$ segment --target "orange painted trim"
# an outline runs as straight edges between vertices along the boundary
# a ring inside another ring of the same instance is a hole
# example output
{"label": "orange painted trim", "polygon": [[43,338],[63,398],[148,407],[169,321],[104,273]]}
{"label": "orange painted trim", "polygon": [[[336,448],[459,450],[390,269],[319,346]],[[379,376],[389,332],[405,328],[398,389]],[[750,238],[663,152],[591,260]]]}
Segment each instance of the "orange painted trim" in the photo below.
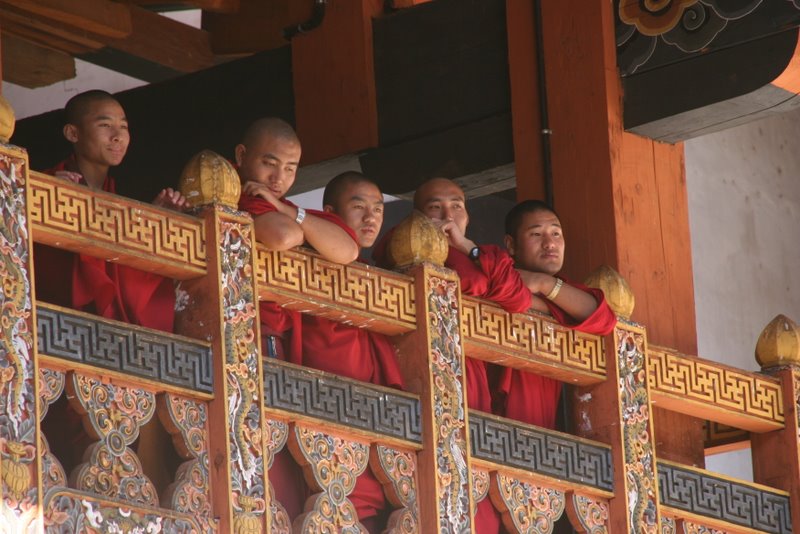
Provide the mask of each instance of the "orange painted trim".
{"label": "orange painted trim", "polygon": [[792,93],[800,94],[800,35],[793,56],[790,60],[786,68],[776,79],[772,81],[772,85],[780,88]]}

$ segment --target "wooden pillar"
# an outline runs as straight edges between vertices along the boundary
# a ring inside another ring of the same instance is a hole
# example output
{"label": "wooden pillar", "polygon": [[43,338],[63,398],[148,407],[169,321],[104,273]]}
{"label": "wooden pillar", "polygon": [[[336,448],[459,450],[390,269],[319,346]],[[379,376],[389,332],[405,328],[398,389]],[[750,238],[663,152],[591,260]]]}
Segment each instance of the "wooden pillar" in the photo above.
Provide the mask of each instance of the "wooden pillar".
{"label": "wooden pillar", "polygon": [[210,465],[213,512],[219,519],[219,532],[245,533],[270,532],[269,495],[263,440],[267,431],[263,415],[263,380],[257,316],[257,296],[254,259],[255,237],[251,218],[240,216],[230,209],[237,206],[240,187],[238,176],[226,159],[205,150],[188,163],[181,179],[181,191],[197,205],[203,205],[198,215],[205,220],[206,253],[208,268],[205,276],[181,283],[181,290],[188,294],[188,303],[176,316],[176,332],[195,337],[210,337],[213,358],[214,400],[209,403]]}
{"label": "wooden pillar", "polygon": [[[696,354],[696,330],[687,201],[682,144],[668,146],[623,131],[621,83],[616,68],[613,3],[600,1],[566,0],[558,2],[541,2],[544,51],[553,174],[553,194],[567,240],[565,275],[579,280],[603,263],[614,267],[631,285],[638,304],[632,320],[645,324],[650,341],[675,348],[687,354]],[[702,422],[688,417],[655,408],[654,413],[658,454],[665,459],[697,466],[704,465]],[[526,75],[514,71],[528,68],[527,78],[531,84],[537,64],[514,61],[516,50],[511,56],[513,114],[521,109],[519,89],[513,82]],[[517,172],[520,197],[539,196],[540,185],[535,171]],[[531,168],[539,161],[535,152],[518,149],[520,143],[530,144],[515,128],[515,151],[518,169]],[[521,20],[534,21],[519,15],[509,27],[510,45],[527,46],[515,24]],[[513,9],[532,11],[528,0]],[[535,114],[528,109],[527,115],[532,121]]]}
{"label": "wooden pillar", "polygon": [[754,482],[787,491],[790,495],[790,505],[793,526],[800,525],[800,331],[794,321],[780,314],[768,324],[760,336],[756,348],[756,358],[765,372],[781,379],[785,424],[783,429],[762,434],[754,433],[750,434]]}
{"label": "wooden pillar", "polygon": [[0,355],[0,532],[39,532],[42,528],[42,489],[40,421],[38,366],[35,356],[35,297],[33,285],[30,220],[27,206],[28,156],[23,149],[7,145],[14,126],[13,112],[4,98],[0,97],[0,190],[3,227],[0,233],[0,278],[4,282],[0,295]]}
{"label": "wooden pillar", "polygon": [[345,2],[328,2],[322,25],[307,33],[294,37],[291,44],[295,104],[296,129],[303,145],[303,164],[313,163],[376,146],[378,142],[372,30],[372,18],[382,13],[383,3],[379,0],[353,0]]}

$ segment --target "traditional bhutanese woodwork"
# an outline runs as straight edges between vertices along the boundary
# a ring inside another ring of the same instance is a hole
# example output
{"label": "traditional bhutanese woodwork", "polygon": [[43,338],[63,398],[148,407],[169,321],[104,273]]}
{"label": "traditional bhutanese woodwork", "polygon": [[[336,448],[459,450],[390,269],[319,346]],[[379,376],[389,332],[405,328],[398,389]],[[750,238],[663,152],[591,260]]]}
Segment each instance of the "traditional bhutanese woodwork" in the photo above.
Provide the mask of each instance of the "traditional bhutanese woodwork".
{"label": "traditional bhutanese woodwork", "polygon": [[[165,214],[161,209],[28,172],[25,152],[5,144],[0,147],[1,223],[0,364],[0,521],[4,530],[103,532],[145,530],[247,533],[334,530],[361,532],[351,495],[357,475],[371,469],[392,506],[385,526],[390,533],[470,531],[476,505],[488,499],[511,532],[549,532],[564,514],[578,532],[763,532],[787,534],[800,522],[800,433],[796,330],[785,317],[765,328],[758,357],[772,377],[749,373],[649,345],[646,327],[620,319],[613,334],[604,339],[568,331],[540,314],[509,315],[480,300],[463,298],[455,273],[432,263],[418,250],[408,256],[424,261],[401,274],[359,265],[337,266],[303,249],[269,252],[254,243],[252,218],[235,210],[231,170],[199,157],[186,175],[197,195],[194,215]],[[31,238],[79,251],[89,243],[98,257],[181,275],[176,336],[34,301],[31,269]],[[280,300],[285,306],[393,334],[408,392],[393,390],[261,357],[257,301],[260,296]],[[563,381],[583,383],[575,422],[579,437],[467,409],[464,382],[464,353],[518,368],[535,369]],[[700,405],[708,418],[731,421],[752,431],[756,485],[659,458],[650,408],[653,400],[674,409]],[[267,478],[276,454],[285,450],[302,467],[313,494],[301,516],[290,518]],[[66,437],[48,430],[69,412],[80,422]],[[193,237],[162,244],[172,223]],[[611,300],[624,312],[632,297],[623,290]],[[599,285],[618,283],[612,275],[600,277]],[[408,240],[404,246],[419,247],[421,240]]]}

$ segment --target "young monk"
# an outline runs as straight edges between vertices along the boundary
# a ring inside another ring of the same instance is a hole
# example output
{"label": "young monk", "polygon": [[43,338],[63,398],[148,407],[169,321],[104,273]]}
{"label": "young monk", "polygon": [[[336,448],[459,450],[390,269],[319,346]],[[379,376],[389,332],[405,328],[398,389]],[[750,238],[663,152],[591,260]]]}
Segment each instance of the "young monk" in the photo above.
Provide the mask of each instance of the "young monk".
{"label": "young monk", "polygon": [[[514,266],[514,261],[506,251],[495,245],[478,245],[466,236],[469,219],[464,191],[454,182],[444,178],[433,178],[423,183],[416,191],[414,197],[414,208],[428,216],[446,235],[449,243],[449,251],[445,266],[456,271],[461,280],[462,294],[489,299],[512,313],[527,311],[531,303],[531,294]],[[465,371],[467,386],[467,401],[470,408],[491,413],[492,401],[485,363],[481,360],[477,360],[467,357],[465,361]],[[500,532],[500,517],[488,498],[478,504],[475,522],[475,532],[490,534]],[[373,255],[379,265],[386,265],[386,247],[391,236],[387,234],[376,247]]]}
{"label": "young monk", "polygon": [[[172,281],[157,275],[82,254],[74,254],[38,245],[35,254],[37,277],[37,296],[43,300],[138,325],[169,331],[173,329],[175,295]],[[116,193],[115,181],[109,174],[109,169],[120,164],[125,156],[130,140],[127,118],[121,105],[111,94],[97,89],[75,95],[65,106],[66,123],[63,129],[64,136],[72,145],[73,151],[71,156],[47,172],[94,189]],[[182,210],[186,205],[186,200],[178,191],[168,188],[161,191],[153,203],[160,206]],[[72,265],[72,269],[64,269],[65,264]]]}
{"label": "young monk", "polygon": [[[309,315],[302,315],[302,363],[307,366],[366,382],[403,389],[403,382],[395,351],[385,336],[360,328]],[[383,196],[377,185],[359,172],[345,172],[332,179],[326,187],[323,197],[324,211],[340,216],[346,225],[355,232],[359,249],[371,247],[377,238],[383,221],[384,209]],[[370,532],[379,532],[387,503],[381,484],[369,468],[357,479],[355,487],[349,498],[355,506],[359,520]]]}
{"label": "young monk", "polygon": [[[255,235],[258,240],[272,250],[284,250],[307,243],[327,259],[341,263],[348,263],[356,259],[359,251],[355,234],[337,215],[322,211],[304,210],[284,198],[294,182],[302,151],[300,142],[293,128],[286,122],[276,118],[264,118],[256,121],[246,130],[240,143],[235,148],[235,159],[242,186],[239,208],[250,213],[254,217]],[[302,314],[285,309],[273,302],[261,301],[259,308],[262,348],[266,356],[302,365]],[[277,454],[269,471],[269,477],[278,499],[292,520],[301,513],[306,495],[303,476],[286,448]]]}
{"label": "young monk", "polygon": [[[513,258],[523,280],[532,294],[532,308],[549,313],[561,324],[591,334],[606,335],[612,331],[616,323],[616,318],[606,302],[602,291],[569,281],[558,275],[563,265],[565,248],[565,241],[560,221],[555,211],[543,202],[536,200],[527,200],[516,205],[506,216],[504,243]],[[498,385],[500,400],[499,414],[528,423],[554,429],[556,412],[561,386],[560,382],[528,372],[502,368]]]}

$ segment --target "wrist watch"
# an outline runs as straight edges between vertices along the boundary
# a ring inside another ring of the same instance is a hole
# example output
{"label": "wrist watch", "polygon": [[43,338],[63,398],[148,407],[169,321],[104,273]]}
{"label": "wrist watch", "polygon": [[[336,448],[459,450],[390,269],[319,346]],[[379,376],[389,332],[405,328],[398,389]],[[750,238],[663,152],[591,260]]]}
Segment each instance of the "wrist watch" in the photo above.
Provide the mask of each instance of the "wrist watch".
{"label": "wrist watch", "polygon": [[297,217],[296,215],[295,221],[297,224],[301,224],[304,220],[306,216],[306,211],[303,207],[298,207],[297,210]]}
{"label": "wrist watch", "polygon": [[478,246],[475,246],[469,251],[468,256],[471,260],[478,260],[480,256],[480,250]]}

